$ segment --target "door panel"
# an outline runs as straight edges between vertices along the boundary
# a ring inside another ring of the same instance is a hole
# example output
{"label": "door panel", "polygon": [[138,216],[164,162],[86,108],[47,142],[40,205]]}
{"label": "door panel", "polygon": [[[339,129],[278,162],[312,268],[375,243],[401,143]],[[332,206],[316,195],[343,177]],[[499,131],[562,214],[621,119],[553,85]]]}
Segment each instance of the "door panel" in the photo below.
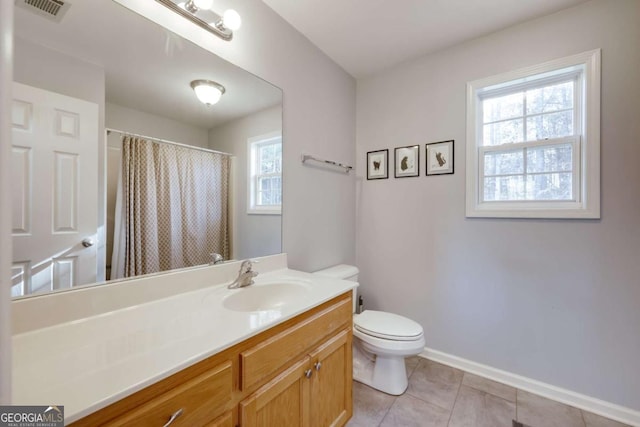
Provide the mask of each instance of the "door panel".
{"label": "door panel", "polygon": [[32,215],[31,208],[31,187],[32,163],[31,148],[27,147],[13,146],[11,162],[12,166],[11,176],[12,190],[12,233],[15,235],[25,235],[31,233],[31,219]]}
{"label": "door panel", "polygon": [[77,224],[78,208],[77,198],[78,196],[78,168],[79,160],[77,154],[68,153],[54,152],[54,166],[53,205],[53,233],[77,232],[78,228]]}

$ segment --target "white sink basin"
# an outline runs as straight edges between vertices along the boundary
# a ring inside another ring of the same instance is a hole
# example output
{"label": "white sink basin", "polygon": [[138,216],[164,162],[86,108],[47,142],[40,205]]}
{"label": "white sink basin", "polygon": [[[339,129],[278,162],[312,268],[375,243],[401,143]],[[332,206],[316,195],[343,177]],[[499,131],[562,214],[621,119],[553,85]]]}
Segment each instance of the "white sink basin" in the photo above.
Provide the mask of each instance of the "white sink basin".
{"label": "white sink basin", "polygon": [[248,312],[273,310],[281,308],[286,305],[298,301],[306,296],[309,291],[308,285],[303,283],[289,282],[277,283],[257,284],[235,290],[233,294],[226,296],[223,300],[223,306],[228,309],[236,311]]}

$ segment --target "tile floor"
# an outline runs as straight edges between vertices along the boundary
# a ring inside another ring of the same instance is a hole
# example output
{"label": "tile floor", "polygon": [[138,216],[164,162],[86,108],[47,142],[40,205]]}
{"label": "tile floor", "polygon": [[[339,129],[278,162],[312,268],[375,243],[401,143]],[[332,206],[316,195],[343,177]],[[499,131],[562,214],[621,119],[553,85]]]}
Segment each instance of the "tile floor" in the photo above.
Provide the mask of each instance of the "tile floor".
{"label": "tile floor", "polygon": [[409,385],[405,394],[396,397],[378,391],[354,381],[353,388],[353,417],[346,426],[350,427],[410,427],[512,427],[512,421],[516,420],[529,427],[624,427],[625,425],[542,397],[419,357],[407,358],[407,372],[409,376]]}

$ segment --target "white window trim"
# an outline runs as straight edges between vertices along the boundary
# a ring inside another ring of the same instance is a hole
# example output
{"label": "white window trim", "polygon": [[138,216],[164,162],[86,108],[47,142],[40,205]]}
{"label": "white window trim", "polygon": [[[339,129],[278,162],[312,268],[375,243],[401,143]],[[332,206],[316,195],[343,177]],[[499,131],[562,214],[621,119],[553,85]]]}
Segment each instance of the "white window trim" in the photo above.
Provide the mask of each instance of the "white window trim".
{"label": "white window trim", "polygon": [[249,138],[247,141],[247,157],[248,161],[247,168],[247,214],[270,215],[281,215],[282,211],[282,205],[275,207],[254,206],[256,184],[255,181],[255,175],[253,169],[253,152],[252,147],[254,143],[267,143],[277,139],[282,140],[282,131],[275,131],[269,133]]}
{"label": "white window trim", "polygon": [[[467,133],[466,156],[466,217],[519,218],[600,218],[600,108],[601,50],[598,49],[586,52],[467,83]],[[580,98],[586,119],[580,121],[581,135],[580,148],[575,155],[580,171],[580,181],[576,196],[576,201],[560,201],[482,202],[480,194],[482,190],[479,178],[480,157],[480,148],[477,144],[481,124],[478,118],[477,104],[482,89],[519,79],[526,81],[527,77],[573,66],[583,66],[585,89]]]}

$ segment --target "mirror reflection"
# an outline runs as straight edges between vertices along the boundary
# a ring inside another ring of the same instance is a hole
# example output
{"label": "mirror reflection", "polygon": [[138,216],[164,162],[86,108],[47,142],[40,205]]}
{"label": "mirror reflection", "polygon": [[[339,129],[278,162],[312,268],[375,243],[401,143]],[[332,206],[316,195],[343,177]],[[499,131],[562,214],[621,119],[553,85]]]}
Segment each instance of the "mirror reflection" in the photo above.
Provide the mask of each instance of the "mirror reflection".
{"label": "mirror reflection", "polygon": [[[17,6],[15,13],[15,52],[13,118],[13,297],[17,297],[214,262],[215,253],[227,261],[281,253],[282,163],[282,90],[200,48],[110,0],[74,2],[61,19],[49,19],[38,11]],[[202,91],[212,93],[214,98],[201,101]]]}

